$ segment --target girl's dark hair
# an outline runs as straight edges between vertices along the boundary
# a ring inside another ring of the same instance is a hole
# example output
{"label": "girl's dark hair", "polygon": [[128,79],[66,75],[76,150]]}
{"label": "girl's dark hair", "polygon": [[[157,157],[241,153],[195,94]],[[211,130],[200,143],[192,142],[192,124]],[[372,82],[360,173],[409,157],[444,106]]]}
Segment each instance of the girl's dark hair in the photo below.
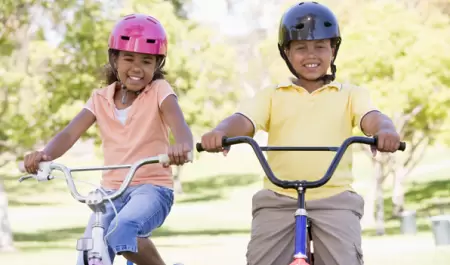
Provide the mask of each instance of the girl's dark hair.
{"label": "girl's dark hair", "polygon": [[[109,63],[107,63],[104,67],[104,72],[106,84],[109,85],[119,81],[116,74],[116,71],[111,64],[119,55],[119,50],[110,49],[108,52],[109,56]],[[162,65],[161,62],[164,58],[158,54],[157,59],[157,64],[160,65],[156,68],[152,81],[160,79],[165,79],[166,71],[164,71],[164,62]]]}

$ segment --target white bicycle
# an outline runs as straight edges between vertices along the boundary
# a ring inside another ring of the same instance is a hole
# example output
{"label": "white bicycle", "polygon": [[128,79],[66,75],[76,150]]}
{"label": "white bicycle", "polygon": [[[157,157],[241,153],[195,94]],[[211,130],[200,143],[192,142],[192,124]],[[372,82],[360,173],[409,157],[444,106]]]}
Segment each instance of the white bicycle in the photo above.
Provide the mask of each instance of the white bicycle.
{"label": "white bicycle", "polygon": [[[122,195],[128,187],[136,171],[142,166],[149,164],[162,163],[160,164],[169,163],[170,159],[165,153],[157,156],[146,158],[129,165],[118,165],[95,167],[91,167],[69,168],[64,165],[53,162],[40,162],[39,169],[37,174],[33,174],[21,177],[18,182],[33,178],[39,182],[52,180],[57,177],[51,175],[52,171],[56,170],[62,172],[72,196],[81,203],[87,204],[95,214],[95,219],[92,225],[92,230],[91,237],[80,238],[77,241],[76,249],[82,252],[84,265],[112,265],[107,249],[107,245],[104,239],[104,227],[102,221],[102,217],[105,211],[105,204],[108,200],[110,202],[116,215],[118,214],[116,209],[112,201]],[[99,187],[93,191],[89,192],[87,196],[83,196],[77,191],[71,172],[93,171],[104,170],[123,169],[125,168],[131,168],[118,190],[109,195]],[[20,172],[26,172],[22,161],[19,165]],[[192,151],[188,155],[188,160],[192,162]],[[128,261],[126,265],[133,265],[132,261]]]}

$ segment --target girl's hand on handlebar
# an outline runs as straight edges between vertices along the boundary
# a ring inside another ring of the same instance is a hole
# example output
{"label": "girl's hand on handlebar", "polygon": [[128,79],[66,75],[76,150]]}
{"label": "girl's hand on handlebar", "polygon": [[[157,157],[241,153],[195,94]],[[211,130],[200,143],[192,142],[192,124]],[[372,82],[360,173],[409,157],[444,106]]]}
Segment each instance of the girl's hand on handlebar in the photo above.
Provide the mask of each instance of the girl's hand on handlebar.
{"label": "girl's hand on handlebar", "polygon": [[225,149],[222,145],[222,141],[225,136],[226,136],[225,133],[219,130],[213,130],[209,132],[204,134],[201,139],[201,144],[204,150],[208,152],[222,152],[225,157],[228,153],[230,149],[229,147]]}
{"label": "girl's hand on handlebar", "polygon": [[24,158],[24,165],[26,172],[32,174],[36,174],[39,168],[39,163],[43,161],[50,161],[51,157],[46,154],[42,151],[35,151],[26,155]]}
{"label": "girl's hand on handlebar", "polygon": [[182,165],[190,161],[189,154],[191,151],[192,153],[192,147],[187,143],[179,143],[181,144],[176,144],[169,147],[168,155],[170,159],[170,164],[163,164],[164,167],[168,167],[171,165]]}

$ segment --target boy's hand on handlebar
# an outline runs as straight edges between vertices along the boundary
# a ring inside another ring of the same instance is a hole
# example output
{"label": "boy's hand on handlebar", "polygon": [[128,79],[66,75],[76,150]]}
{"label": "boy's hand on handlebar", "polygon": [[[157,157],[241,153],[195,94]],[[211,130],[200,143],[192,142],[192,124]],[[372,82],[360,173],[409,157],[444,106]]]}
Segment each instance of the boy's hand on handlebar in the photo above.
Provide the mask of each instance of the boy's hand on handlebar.
{"label": "boy's hand on handlebar", "polygon": [[164,167],[168,167],[171,165],[182,165],[190,161],[189,154],[191,151],[192,153],[192,147],[187,143],[182,143],[178,144],[175,144],[169,147],[168,154],[168,155],[170,159],[170,164],[163,164]]}
{"label": "boy's hand on handlebar", "polygon": [[219,130],[213,130],[209,132],[204,134],[201,139],[201,144],[204,150],[208,152],[222,152],[225,157],[228,153],[230,149],[229,147],[225,148],[222,146],[222,142],[223,138],[227,135],[225,133]]}
{"label": "boy's hand on handlebar", "polygon": [[24,158],[24,165],[26,172],[32,174],[36,174],[39,168],[39,163],[45,161],[50,161],[51,157],[46,154],[42,151],[35,151],[26,155]]}
{"label": "boy's hand on handlebar", "polygon": [[400,146],[400,137],[398,133],[394,130],[390,129],[384,129],[379,131],[376,135],[377,139],[377,146],[372,146],[372,152],[375,157],[377,150],[381,152],[397,152]]}

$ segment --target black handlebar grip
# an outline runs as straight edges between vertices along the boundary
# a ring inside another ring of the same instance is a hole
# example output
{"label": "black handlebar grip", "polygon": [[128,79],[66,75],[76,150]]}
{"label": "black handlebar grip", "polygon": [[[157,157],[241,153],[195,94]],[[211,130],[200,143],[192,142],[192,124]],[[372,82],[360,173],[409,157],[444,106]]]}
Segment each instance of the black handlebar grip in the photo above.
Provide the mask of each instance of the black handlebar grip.
{"label": "black handlebar grip", "polygon": [[205,150],[202,145],[201,143],[196,143],[196,148],[197,152],[201,152],[205,151]]}
{"label": "black handlebar grip", "polygon": [[[228,138],[229,137],[224,136],[222,139],[222,146],[226,149],[230,149],[229,145],[226,142]],[[201,152],[205,151],[205,150],[202,145],[201,143],[196,143],[196,150],[199,152]]]}
{"label": "black handlebar grip", "polygon": [[406,147],[406,143],[404,142],[400,142],[400,146],[399,146],[398,150],[403,151],[405,151]]}
{"label": "black handlebar grip", "polygon": [[[405,151],[406,147],[406,143],[404,142],[400,142],[400,145],[398,149],[400,151]],[[373,139],[374,137],[374,145],[377,146],[378,138],[378,136],[374,136]]]}
{"label": "black handlebar grip", "polygon": [[223,136],[222,139],[222,147],[227,147],[228,146],[227,141],[228,137],[227,136]]}

